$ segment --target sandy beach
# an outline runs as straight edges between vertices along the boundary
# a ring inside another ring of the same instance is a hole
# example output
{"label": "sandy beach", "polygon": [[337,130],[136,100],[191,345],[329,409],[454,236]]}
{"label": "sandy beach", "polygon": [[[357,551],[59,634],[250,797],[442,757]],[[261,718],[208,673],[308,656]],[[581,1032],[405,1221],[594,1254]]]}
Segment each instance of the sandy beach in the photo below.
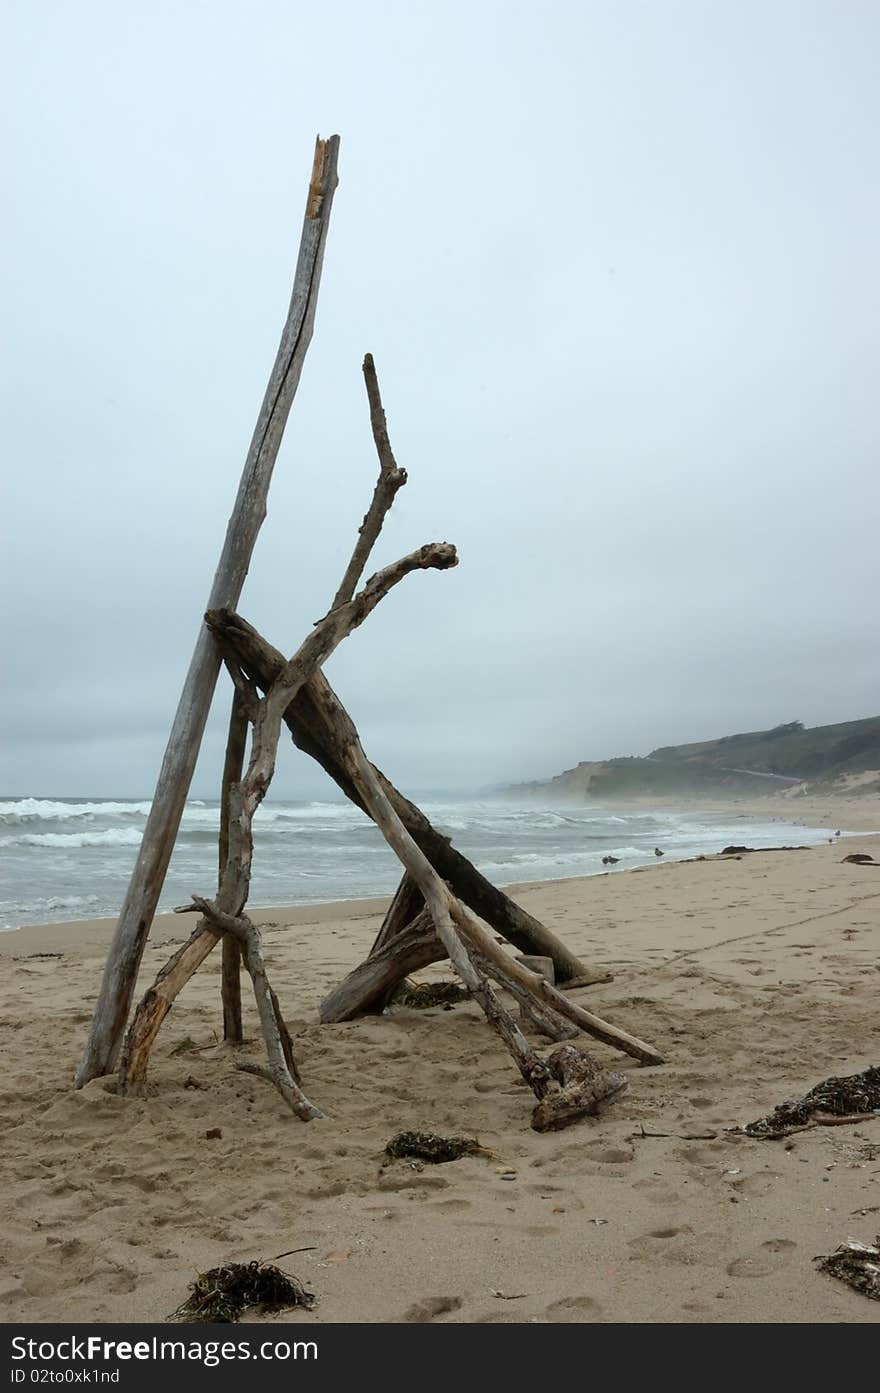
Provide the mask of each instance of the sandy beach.
{"label": "sandy beach", "polygon": [[[645,1069],[584,1038],[580,1043],[626,1072],[630,1087],[602,1116],[545,1136],[529,1130],[530,1096],[475,1006],[390,1013],[330,1028],[317,1025],[318,1000],[368,952],[386,903],[375,901],[254,912],[310,1096],[330,1113],[327,1121],[300,1124],[265,1082],[239,1073],[218,1040],[220,954],[213,956],[175,1005],[155,1048],[148,1097],[122,1100],[97,1079],[78,1094],[70,1088],[113,924],[108,920],[30,928],[0,935],[4,1051],[0,1318],[10,1321],[162,1321],[182,1300],[197,1269],[308,1248],[283,1262],[318,1295],[314,1313],[291,1313],[280,1321],[649,1322],[878,1322],[880,1306],[816,1271],[812,1259],[851,1236],[869,1243],[880,1230],[880,1116],[855,1126],[814,1128],[778,1142],[726,1133],[833,1074],[849,1074],[880,1062],[880,1021],[877,1014],[880,872],[841,861],[846,853],[879,849],[880,801],[780,800],[779,815],[862,834],[811,849],[653,866],[620,873],[519,887],[514,895],[587,961],[614,973],[614,982],[578,991],[579,1002],[661,1048],[668,1063]],[[404,1127],[475,1137],[493,1154],[422,1169],[382,1159],[385,1142]],[[190,929],[190,919],[157,919],[144,960],[142,986]],[[262,1057],[249,989],[245,989],[247,1054]],[[422,975],[448,979],[447,964]]]}

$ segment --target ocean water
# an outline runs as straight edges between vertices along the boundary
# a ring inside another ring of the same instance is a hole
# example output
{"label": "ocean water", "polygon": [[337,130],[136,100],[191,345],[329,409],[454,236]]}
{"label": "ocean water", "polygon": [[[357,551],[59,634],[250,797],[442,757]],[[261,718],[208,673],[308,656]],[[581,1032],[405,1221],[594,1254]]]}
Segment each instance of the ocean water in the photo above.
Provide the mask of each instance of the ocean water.
{"label": "ocean water", "polygon": [[[816,843],[833,836],[833,829],[807,829],[794,823],[668,811],[621,812],[597,808],[521,806],[491,800],[422,803],[432,822],[496,884],[566,878],[603,872],[602,855],[618,856],[616,871],[654,862],[655,844],[669,860],[714,852],[733,842],[755,846]],[[0,928],[116,915],[122,902],[150,806],[149,801],[19,798],[0,800]],[[348,802],[265,802],[257,813],[251,905],[303,904],[391,893],[399,880],[400,867],[371,821]],[[193,799],[187,805],[160,904],[160,911],[188,901],[192,893],[211,895],[216,888],[219,804]]]}

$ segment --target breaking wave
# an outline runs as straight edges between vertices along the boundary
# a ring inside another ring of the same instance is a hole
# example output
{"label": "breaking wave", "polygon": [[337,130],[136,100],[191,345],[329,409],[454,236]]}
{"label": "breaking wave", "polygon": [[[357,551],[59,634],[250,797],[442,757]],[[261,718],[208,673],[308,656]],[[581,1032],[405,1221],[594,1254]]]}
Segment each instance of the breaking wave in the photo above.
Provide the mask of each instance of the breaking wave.
{"label": "breaking wave", "polygon": [[134,817],[143,818],[147,816],[151,806],[151,802],[90,802],[68,803],[60,801],[32,798],[0,802],[0,822],[8,825],[25,824],[41,820],[49,821],[81,818]]}
{"label": "breaking wave", "polygon": [[143,834],[139,828],[113,828],[102,831],[65,833],[26,833],[16,837],[0,838],[0,845],[5,847],[22,846],[56,848],[65,848],[139,846]]}

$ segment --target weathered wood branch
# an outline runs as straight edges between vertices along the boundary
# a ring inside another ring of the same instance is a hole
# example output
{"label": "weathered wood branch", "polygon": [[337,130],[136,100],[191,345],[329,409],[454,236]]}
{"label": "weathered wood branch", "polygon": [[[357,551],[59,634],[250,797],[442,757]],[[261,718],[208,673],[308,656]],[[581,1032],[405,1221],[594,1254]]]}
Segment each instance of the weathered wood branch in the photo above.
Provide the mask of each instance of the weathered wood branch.
{"label": "weathered wood branch", "polygon": [[318,1010],[322,1023],[334,1023],[349,1020],[366,1013],[380,1013],[388,1003],[397,988],[409,974],[447,957],[446,950],[436,933],[430,916],[424,908],[420,914],[404,926],[395,937],[374,951],[323,999]]}
{"label": "weathered wood branch", "polygon": [[600,1105],[608,1102],[627,1087],[627,1081],[623,1075],[601,1069],[590,1056],[570,1046],[562,1045],[549,1056],[546,1063],[550,1072],[560,1085],[559,1091],[552,1092],[536,1104],[532,1114],[532,1128],[540,1132],[561,1128],[580,1117],[596,1113]]}
{"label": "weathered wood branch", "polygon": [[489,959],[476,948],[473,943],[469,943],[470,954],[474,962],[485,975],[490,977],[501,987],[510,993],[519,1004],[523,1012],[538,1032],[555,1041],[570,1040],[579,1033],[578,1027],[566,1019],[537,997],[531,986],[525,986],[518,978],[507,972],[498,959]]}
{"label": "weathered wood branch", "polygon": [[[400,792],[373,765],[379,783],[405,827],[442,878],[487,923],[525,953],[549,956],[554,960],[558,983],[577,978],[581,985],[610,980],[607,973],[591,972],[552,932],[490,882],[430,822],[423,812]],[[368,811],[344,764],[341,732],[333,724],[338,699],[322,673],[316,673],[289,705],[283,717],[296,745],[319,763],[353,803]],[[265,691],[271,685],[286,660],[241,616],[225,611],[208,615],[209,626],[235,656],[246,673]]]}
{"label": "weathered wood branch", "polygon": [[[244,832],[244,819],[251,821],[272,780],[283,714],[293,698],[313,673],[354,629],[360,626],[381,600],[403,579],[417,569],[448,569],[457,565],[455,546],[444,542],[427,544],[373,574],[354,598],[333,609],[317,623],[292,657],[286,662],[262,700],[255,716],[251,761],[245,778],[239,787],[231,791],[230,859],[243,877],[244,900],[232,911],[238,914],[246,901],[252,855],[252,837]],[[241,828],[242,836],[236,842],[236,827]]]}
{"label": "weathered wood branch", "polygon": [[118,1088],[121,1093],[141,1092],[146,1076],[149,1055],[160,1028],[177,995],[222,936],[207,921],[202,920],[185,943],[160,970],[155,980],[141,1000],[125,1038],[120,1063]]}
{"label": "weathered wood branch", "polygon": [[506,954],[477,916],[466,906],[456,901],[452,908],[453,918],[466,939],[478,952],[495,965],[508,979],[540,999],[555,1012],[570,1020],[582,1030],[612,1047],[637,1059],[643,1064],[658,1065],[665,1063],[663,1057],[654,1047],[578,1006],[544,978],[525,967]]}
{"label": "weathered wood branch", "polygon": [[384,522],[385,517],[391,506],[398,491],[407,482],[407,472],[396,465],[388,436],[387,425],[372,355],[366,354],[363,367],[370,409],[371,426],[380,464],[380,471],[370,506],[362,522],[352,556],[333,602],[332,609],[344,603],[353,595]]}
{"label": "weathered wood branch", "polygon": [[387,593],[415,569],[446,569],[457,564],[455,548],[446,542],[424,546],[373,575],[354,599],[329,612],[313,629],[290,660],[285,663],[259,705],[254,723],[251,756],[245,778],[229,787],[227,827],[228,842],[224,869],[211,922],[202,922],[189,941],[185,963],[164,967],[136,1010],[126,1036],[119,1082],[120,1092],[138,1091],[145,1081],[150,1051],[158,1030],[177,993],[217,944],[217,913],[234,919],[241,915],[248,898],[253,854],[253,819],[274,774],[282,713],[319,665],[355,627],[359,626]]}
{"label": "weathered wood branch", "polygon": [[[237,685],[233,694],[221,788],[219,847],[218,893],[228,866],[229,852],[229,826],[232,809],[232,795],[234,786],[241,780],[246,750],[248,726],[247,698]],[[243,1042],[240,974],[241,952],[239,943],[233,935],[226,934],[223,938],[221,988],[224,1041],[235,1046]]]}
{"label": "weathered wood branch", "polygon": [[[157,906],[193,774],[219,670],[220,652],[208,628],[202,624],[177,708],[139,852],[108,956],[90,1031],[74,1080],[77,1088],[113,1069],[120,1051],[141,958]],[[338,136],[317,140],[290,306],[275,361],[257,421],[208,602],[208,609],[236,606],[263,519],[271,476],[312,335],[328,225],[337,181]]]}
{"label": "weathered wood branch", "polygon": [[388,943],[404,930],[406,926],[419,915],[424,908],[424,898],[412,878],[406,873],[401,879],[370,952],[370,956],[377,953]]}
{"label": "weathered wood branch", "polygon": [[216,904],[201,897],[193,896],[193,905],[216,927],[239,942],[244,962],[250,976],[267,1051],[268,1066],[249,1066],[245,1071],[259,1074],[273,1083],[294,1113],[305,1122],[326,1116],[305,1095],[290,1067],[293,1057],[289,1033],[281,1018],[277,998],[270,985],[264,964],[260,933],[246,915],[231,915],[218,908]]}
{"label": "weathered wood branch", "polygon": [[543,1062],[530,1046],[486,979],[477,970],[456,930],[451,913],[453,897],[426,857],[409,834],[384,793],[372,767],[364,754],[352,723],[347,717],[350,730],[347,745],[348,767],[373,819],[423,895],[436,931],[456,971],[512,1055],[523,1078],[539,1100],[548,1092],[550,1077]]}
{"label": "weathered wood branch", "polygon": [[[547,1064],[532,1049],[477,966],[482,957],[497,957],[485,953],[486,940],[497,948],[489,930],[450,892],[396,815],[360,745],[355,727],[343,709],[338,718],[347,728],[347,766],[376,823],[421,892],[437,932],[455,968],[514,1058],[521,1074],[538,1100],[531,1125],[540,1130],[568,1123],[587,1112],[594,1112],[603,1099],[609,1099],[627,1085],[621,1075],[604,1070],[586,1053],[571,1046],[561,1046]],[[537,981],[545,981],[515,962],[512,966]],[[463,925],[467,928],[465,937],[455,931]],[[516,981],[519,972],[509,972],[508,977]]]}

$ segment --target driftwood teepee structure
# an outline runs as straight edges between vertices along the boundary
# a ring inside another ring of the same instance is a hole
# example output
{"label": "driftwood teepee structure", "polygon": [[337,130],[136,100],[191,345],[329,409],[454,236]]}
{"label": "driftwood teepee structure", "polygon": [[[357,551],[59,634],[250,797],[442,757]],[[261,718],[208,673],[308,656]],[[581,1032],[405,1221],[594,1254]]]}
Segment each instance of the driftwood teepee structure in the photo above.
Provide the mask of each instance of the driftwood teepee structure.
{"label": "driftwood teepee structure", "polygon": [[[282,726],[378,826],[403,866],[404,877],[369,956],[320,1005],[321,1020],[330,1023],[384,1008],[400,981],[419,967],[446,957],[505,1044],[538,1101],[532,1117],[535,1128],[560,1126],[618,1092],[625,1082],[570,1044],[562,1044],[545,1060],[530,1044],[491,984],[492,980],[518,1000],[523,1017],[550,1040],[564,1041],[583,1031],[646,1063],[662,1063],[657,1050],[578,1006],[561,990],[506,952],[495,933],[527,953],[551,958],[561,986],[587,985],[605,979],[584,967],[552,933],[485,879],[367,759],[350,716],[320,670],[324,661],[394,587],[416,570],[442,570],[457,565],[456,548],[445,542],[428,543],[360,583],[387,513],[407,477],[393,457],[373,361],[368,354],[363,366],[380,475],[348,565],[329,609],[288,660],[234,611],[265,509],[269,481],[311,333],[336,176],[338,138],[317,142],[292,300],[204,619],[168,746],[139,856],[109,954],[92,1027],[75,1082],[117,1071],[122,1094],[142,1090],[153,1042],[178,993],[219,941],[223,943],[222,997],[225,1040],[241,1043],[240,964],[251,977],[267,1054],[266,1066],[243,1062],[237,1067],[269,1078],[298,1117],[307,1120],[323,1115],[305,1094],[277,997],[268,980],[258,930],[246,913],[253,853],[253,818],[271,783]],[[199,913],[198,925],[182,948],[166,963],[128,1021],[138,968],[180,822],[220,664],[233,680],[233,696],[222,788],[219,883],[213,899],[197,895],[177,912]]]}

